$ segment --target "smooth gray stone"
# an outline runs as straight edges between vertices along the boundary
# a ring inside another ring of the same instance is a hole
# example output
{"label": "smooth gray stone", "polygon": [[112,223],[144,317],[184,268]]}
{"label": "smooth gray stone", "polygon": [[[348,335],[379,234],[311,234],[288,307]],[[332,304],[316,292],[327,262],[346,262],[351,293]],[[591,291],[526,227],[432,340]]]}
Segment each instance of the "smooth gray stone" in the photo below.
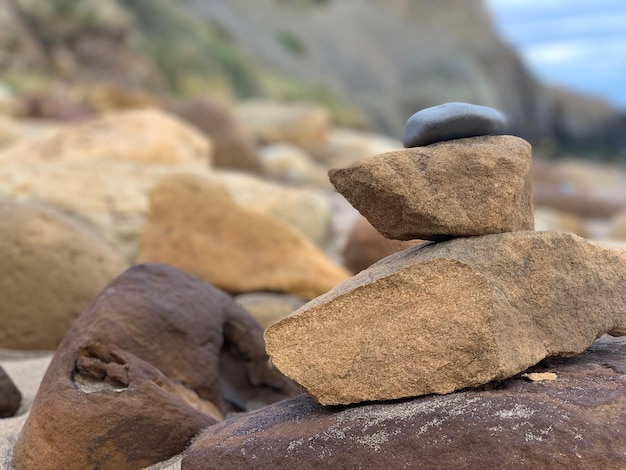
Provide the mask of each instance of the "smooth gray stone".
{"label": "smooth gray stone", "polygon": [[506,117],[495,109],[483,106],[457,102],[452,102],[420,110],[409,118],[404,128],[402,140],[405,148],[409,148],[429,145],[437,142],[484,135],[500,135],[506,133]]}

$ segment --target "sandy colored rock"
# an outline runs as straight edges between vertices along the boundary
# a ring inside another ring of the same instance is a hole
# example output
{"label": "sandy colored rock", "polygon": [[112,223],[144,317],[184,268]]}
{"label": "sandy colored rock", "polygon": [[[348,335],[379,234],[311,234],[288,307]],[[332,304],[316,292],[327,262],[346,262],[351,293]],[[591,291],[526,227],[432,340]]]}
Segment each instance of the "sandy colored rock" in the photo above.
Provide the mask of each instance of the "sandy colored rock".
{"label": "sandy colored rock", "polygon": [[611,239],[618,240],[626,240],[626,210],[623,210],[611,219],[609,229],[608,235]]}
{"label": "sandy colored rock", "polygon": [[235,172],[223,171],[213,171],[210,176],[218,183],[224,186],[237,204],[265,216],[284,223],[295,229],[319,247],[324,247],[329,238],[332,222],[332,211],[328,200],[321,192],[311,189],[285,186],[248,175]]}
{"label": "sandy colored rock", "polygon": [[247,134],[237,120],[232,110],[215,100],[207,98],[198,98],[182,103],[173,110],[179,117],[191,124],[209,138],[214,145],[213,160],[213,166],[216,168],[231,169],[259,174],[263,173],[264,168],[261,162],[252,137]]}
{"label": "sandy colored rock", "polygon": [[0,114],[0,149],[9,145],[15,141],[19,138],[19,133],[17,125],[12,118],[7,117]]}
{"label": "sandy colored rock", "polygon": [[330,115],[327,109],[319,105],[303,102],[281,102],[258,100],[250,100],[240,104],[237,109],[237,117],[246,131],[253,135],[260,144],[289,143],[305,148],[318,145],[325,140],[330,128]]}
{"label": "sandy colored rock", "polygon": [[336,265],[303,236],[286,225],[236,205],[224,188],[209,179],[191,175],[173,175],[164,178],[154,189],[151,194],[149,219],[141,234],[138,260],[145,261],[167,263],[194,274],[228,292],[237,293],[268,290],[288,293],[310,299],[324,293],[349,276],[348,272]]}
{"label": "sandy colored rock", "polygon": [[34,140],[19,142],[0,153],[0,163],[21,163],[119,161],[124,161],[194,167],[205,167],[210,164],[212,147],[209,141],[193,128],[175,117],[156,110],[145,109],[120,112],[108,114],[81,122],[67,125],[55,132]]}
{"label": "sandy colored rock", "polygon": [[573,233],[582,237],[589,237],[589,232],[584,219],[576,215],[550,208],[542,207],[534,207],[535,230],[540,231],[561,231]]}
{"label": "sandy colored rock", "polygon": [[354,273],[358,273],[383,258],[397,252],[424,242],[421,240],[411,240],[405,241],[388,239],[381,235],[364,217],[359,216],[348,236],[347,244],[343,253],[346,267]]}
{"label": "sandy colored rock", "polygon": [[74,320],[100,290],[112,279],[125,269],[126,265],[121,256],[102,241],[98,236],[71,220],[51,209],[33,205],[0,201],[0,284],[0,317],[2,324],[0,331],[0,347],[18,349],[55,349]]}
{"label": "sandy colored rock", "polygon": [[328,179],[326,168],[313,160],[307,153],[293,144],[279,143],[260,148],[260,157],[265,169],[266,174],[276,180],[295,185],[303,185],[327,189],[332,187]]}
{"label": "sandy colored rock", "polygon": [[264,327],[266,327],[279,320],[293,313],[305,304],[306,300],[300,297],[272,292],[253,292],[241,294],[235,297],[235,300],[241,305]]}
{"label": "sandy colored rock", "polygon": [[307,304],[293,315],[269,327],[265,333],[267,349],[275,366],[302,385],[323,405],[343,404],[449,392],[511,377],[547,357],[573,355],[582,351],[601,334],[615,330],[626,320],[626,251],[603,248],[571,234],[554,232],[518,232],[460,239],[410,248],[390,256]]}
{"label": "sandy colored rock", "polygon": [[138,265],[130,269],[109,284],[75,322],[58,348],[44,377],[14,452],[15,468],[59,469],[63,468],[138,469],[169,458],[183,451],[200,429],[215,423],[230,410],[244,411],[285,398],[298,390],[293,383],[268,366],[262,338],[262,328],[228,295],[192,276],[166,265]]}
{"label": "sandy colored rock", "polygon": [[438,143],[428,146],[396,151],[364,159],[351,168],[329,170],[329,177],[336,189],[386,238],[405,240],[418,239],[437,240],[455,237],[528,230],[533,230],[533,216],[530,179],[531,147],[525,140],[511,136],[482,136]]}
{"label": "sandy colored rock", "polygon": [[407,400],[336,408],[319,406],[310,396],[301,395],[257,411],[225,421],[203,431],[187,451],[181,465],[182,470],[206,469],[206,461],[223,470],[293,468],[301,470],[334,469],[532,469],[620,469],[626,467],[626,420],[626,338],[610,339],[601,338],[583,353],[571,358],[546,360],[530,371],[556,373],[559,379],[553,381],[531,382],[519,376],[479,389],[470,389],[447,395],[433,395]]}

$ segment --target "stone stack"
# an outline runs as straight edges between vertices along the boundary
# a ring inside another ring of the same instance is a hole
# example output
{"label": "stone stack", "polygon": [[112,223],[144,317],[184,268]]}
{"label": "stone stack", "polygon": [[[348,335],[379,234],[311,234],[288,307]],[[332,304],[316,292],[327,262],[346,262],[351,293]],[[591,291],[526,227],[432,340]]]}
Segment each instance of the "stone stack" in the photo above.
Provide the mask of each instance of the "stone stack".
{"label": "stone stack", "polygon": [[531,146],[520,138],[504,135],[505,120],[497,111],[457,102],[418,112],[408,121],[403,141],[409,148],[367,158],[348,168],[329,171],[332,184],[386,237],[398,240],[423,239],[435,242],[412,247],[386,258],[302,307],[293,315],[269,327],[264,335],[274,366],[307,389],[323,405],[349,404],[446,393],[509,378],[549,356],[569,356],[582,352],[603,333],[621,334],[626,323],[626,251],[603,248],[570,233],[534,232],[530,182]]}

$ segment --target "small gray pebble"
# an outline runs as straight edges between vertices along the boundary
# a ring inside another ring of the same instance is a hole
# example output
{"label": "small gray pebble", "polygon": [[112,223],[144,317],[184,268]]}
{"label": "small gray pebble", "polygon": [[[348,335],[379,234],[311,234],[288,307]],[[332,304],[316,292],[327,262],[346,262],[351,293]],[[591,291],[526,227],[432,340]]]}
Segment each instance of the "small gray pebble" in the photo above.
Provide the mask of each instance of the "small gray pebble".
{"label": "small gray pebble", "polygon": [[501,112],[489,107],[457,102],[452,102],[420,110],[409,118],[404,128],[402,140],[405,148],[409,148],[429,145],[437,142],[484,135],[500,135],[506,133],[506,118]]}

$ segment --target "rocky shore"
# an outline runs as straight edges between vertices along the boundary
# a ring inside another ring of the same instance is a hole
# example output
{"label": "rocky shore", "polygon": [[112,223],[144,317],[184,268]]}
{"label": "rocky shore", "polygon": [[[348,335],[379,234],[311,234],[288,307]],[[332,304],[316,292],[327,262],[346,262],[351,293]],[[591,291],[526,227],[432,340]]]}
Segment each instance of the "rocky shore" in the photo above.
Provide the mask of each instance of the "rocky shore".
{"label": "rocky shore", "polygon": [[[0,467],[9,469],[404,468],[624,468],[626,428],[626,281],[626,169],[571,161],[550,162],[537,159],[527,141],[509,134],[499,115],[458,102],[448,114],[434,108],[410,120],[403,141],[334,127],[326,109],[306,103],[243,103],[232,108],[205,98],[166,109],[152,106],[123,108],[71,122],[33,121],[7,110],[0,126],[0,234],[0,319]],[[469,127],[472,135],[459,135],[454,126]]]}

